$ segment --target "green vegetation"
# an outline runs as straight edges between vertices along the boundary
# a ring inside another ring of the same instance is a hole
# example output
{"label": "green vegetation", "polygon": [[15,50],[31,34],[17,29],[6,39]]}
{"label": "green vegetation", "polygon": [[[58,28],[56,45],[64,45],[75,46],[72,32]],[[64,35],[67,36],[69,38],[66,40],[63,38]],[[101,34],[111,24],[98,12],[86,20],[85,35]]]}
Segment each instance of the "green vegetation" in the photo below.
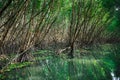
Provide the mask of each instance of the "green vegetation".
{"label": "green vegetation", "polygon": [[[107,80],[111,80],[115,77],[120,77],[119,73],[120,73],[119,69],[120,61],[119,63],[120,55],[119,47],[120,37],[120,0],[0,0],[0,79],[14,80],[18,79],[23,80],[24,78],[27,80],[28,76],[30,79],[37,80],[41,79],[42,80],[81,80]],[[28,70],[29,73],[23,73],[25,77],[19,79],[22,70]],[[20,71],[16,77],[12,77],[12,75],[16,70]],[[13,73],[8,77],[5,75],[11,74],[9,73]],[[111,76],[112,73],[116,76]],[[31,77],[28,75],[30,73]]]}
{"label": "green vegetation", "polygon": [[[2,80],[7,79],[12,80],[16,79],[21,80],[27,80],[31,79],[36,80],[42,79],[43,80],[53,80],[51,79],[60,80],[79,80],[77,79],[87,80],[91,79],[96,80],[112,80],[111,72],[117,71],[120,69],[118,67],[118,69],[116,68],[119,63],[120,63],[119,60],[120,55],[115,56],[119,51],[119,47],[117,47],[117,45],[115,50],[112,47],[115,45],[111,45],[111,47],[107,45],[102,45],[99,49],[93,46],[91,50],[89,50],[90,55],[86,54],[86,55],[79,54],[83,52],[77,50],[75,54],[76,55],[74,59],[69,59],[66,57],[65,59],[65,54],[63,57],[63,54],[60,54],[60,56],[56,55],[53,55],[53,52],[49,50],[40,50],[34,53],[33,55],[35,56],[35,60],[34,64],[31,65],[30,64],[32,64],[27,62],[22,63],[12,64],[8,67],[10,71],[11,72],[5,72],[2,76],[4,77],[0,79],[4,79]],[[14,75],[15,72],[16,74],[16,76],[12,76]],[[118,71],[117,73],[115,72],[115,74],[118,74]],[[10,76],[5,76],[5,75],[9,75]],[[26,67],[23,66],[27,66],[28,67]],[[107,47],[106,49],[104,48]],[[117,49],[117,52],[114,51],[116,51]],[[119,77],[118,75],[117,77]],[[22,76],[24,77],[21,77]]]}

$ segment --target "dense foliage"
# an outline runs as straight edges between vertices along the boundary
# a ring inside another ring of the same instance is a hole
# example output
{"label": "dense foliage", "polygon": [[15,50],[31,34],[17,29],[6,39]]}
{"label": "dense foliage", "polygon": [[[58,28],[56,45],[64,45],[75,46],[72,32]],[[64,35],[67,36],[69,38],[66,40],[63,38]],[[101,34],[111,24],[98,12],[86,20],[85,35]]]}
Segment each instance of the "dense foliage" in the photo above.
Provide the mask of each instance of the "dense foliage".
{"label": "dense foliage", "polygon": [[0,0],[0,61],[3,63],[0,63],[0,71],[3,71],[3,69],[12,63],[18,62],[33,61],[34,57],[32,53],[43,49],[43,50],[47,49],[53,51],[53,55],[57,54],[58,55],[63,53],[67,54],[67,58],[72,59],[73,59],[75,55],[74,52],[77,50],[81,50],[82,52],[81,48],[83,48],[83,53],[87,51],[85,49],[93,45],[104,43],[116,43],[120,42],[120,1],[118,0]]}

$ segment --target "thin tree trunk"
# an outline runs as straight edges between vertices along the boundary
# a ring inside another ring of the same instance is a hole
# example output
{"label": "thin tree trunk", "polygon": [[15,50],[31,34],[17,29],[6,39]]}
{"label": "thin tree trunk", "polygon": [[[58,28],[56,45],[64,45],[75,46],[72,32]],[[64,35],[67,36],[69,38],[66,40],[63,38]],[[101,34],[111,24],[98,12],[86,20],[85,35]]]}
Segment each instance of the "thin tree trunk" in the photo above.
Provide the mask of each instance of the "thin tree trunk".
{"label": "thin tree trunk", "polygon": [[70,52],[68,53],[68,57],[71,59],[75,58],[74,57],[73,53],[74,55],[74,44],[73,42],[70,46]]}
{"label": "thin tree trunk", "polygon": [[7,9],[10,4],[11,4],[12,0],[8,0],[8,1],[0,11],[0,17],[1,17],[3,12]]}

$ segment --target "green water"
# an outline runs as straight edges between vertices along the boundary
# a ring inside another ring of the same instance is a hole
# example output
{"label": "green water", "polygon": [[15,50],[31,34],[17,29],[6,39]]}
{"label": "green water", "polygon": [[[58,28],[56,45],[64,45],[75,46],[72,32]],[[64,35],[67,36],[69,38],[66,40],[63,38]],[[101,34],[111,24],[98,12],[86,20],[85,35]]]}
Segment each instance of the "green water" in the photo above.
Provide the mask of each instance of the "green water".
{"label": "green water", "polygon": [[30,66],[22,68],[19,69],[19,68],[12,70],[8,72],[4,73],[4,77],[3,80],[120,80],[119,78],[120,76],[120,46],[118,45],[103,45],[99,46],[95,46],[84,51],[84,52],[79,50],[75,50],[74,56],[76,57],[73,59],[67,59],[67,56],[66,58],[65,54],[59,56],[55,55],[54,56],[54,52],[49,50],[40,50],[34,53],[33,54],[35,58],[35,63]]}

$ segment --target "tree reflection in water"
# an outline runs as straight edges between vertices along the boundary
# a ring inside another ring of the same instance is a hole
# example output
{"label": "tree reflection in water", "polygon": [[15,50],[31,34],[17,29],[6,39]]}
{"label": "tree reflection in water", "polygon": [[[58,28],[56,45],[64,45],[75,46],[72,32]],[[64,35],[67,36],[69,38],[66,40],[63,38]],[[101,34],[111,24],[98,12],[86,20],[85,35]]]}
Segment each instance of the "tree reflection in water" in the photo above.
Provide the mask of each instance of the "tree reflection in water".
{"label": "tree reflection in water", "polygon": [[[21,69],[16,69],[8,73],[8,72],[5,74],[6,80],[115,80],[114,77],[116,77],[116,80],[119,80],[120,74],[120,47],[117,45],[109,45],[109,49],[108,46],[100,46],[96,48],[90,48],[92,49],[88,51],[91,53],[84,55],[79,55],[80,52],[74,54],[76,55],[74,59],[69,59],[53,55],[49,56],[42,56],[40,53],[36,58],[36,64],[35,64],[32,66]],[[38,56],[40,55],[40,57]],[[111,75],[112,73],[112,77]]]}

